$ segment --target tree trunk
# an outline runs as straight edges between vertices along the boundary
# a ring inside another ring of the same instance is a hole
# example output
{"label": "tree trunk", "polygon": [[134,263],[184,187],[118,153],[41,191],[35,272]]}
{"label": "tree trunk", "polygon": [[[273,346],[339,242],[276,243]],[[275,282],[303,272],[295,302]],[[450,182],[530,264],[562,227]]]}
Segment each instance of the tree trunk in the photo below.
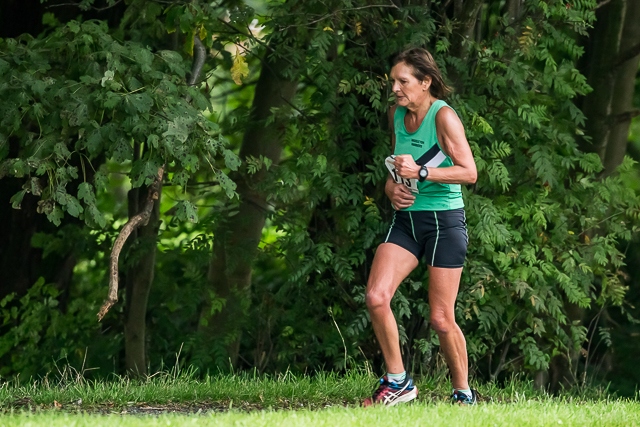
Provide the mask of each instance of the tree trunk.
{"label": "tree trunk", "polygon": [[[146,316],[148,299],[154,276],[157,239],[160,219],[159,210],[162,181],[158,185],[158,198],[154,202],[148,223],[134,230],[129,237],[130,244],[127,258],[136,260],[128,266],[123,278],[126,290],[124,331],[125,339],[125,366],[127,374],[142,377],[148,375],[146,355]],[[131,189],[128,193],[128,212],[129,218],[136,216],[143,210],[148,198],[148,186]],[[134,144],[134,158],[139,158],[141,151],[141,144]]]}
{"label": "tree trunk", "polygon": [[[453,17],[455,34],[452,38],[452,46],[450,51],[450,55],[459,59],[466,60],[469,54],[469,43],[475,39],[479,20],[478,17],[482,9],[484,3],[480,0],[468,0],[463,2],[462,0],[457,0],[454,4],[454,10]],[[461,94],[465,85],[465,79],[469,78],[468,74],[469,70],[459,70],[451,66],[448,71],[448,76],[457,92]]]}
{"label": "tree trunk", "polygon": [[640,8],[637,1],[621,0],[613,0],[597,10],[597,21],[591,35],[586,55],[583,62],[585,66],[584,74],[593,90],[584,100],[582,110],[587,118],[586,133],[591,139],[591,143],[583,143],[583,149],[598,153],[605,165],[605,174],[611,173],[620,162],[626,150],[629,120],[620,115],[631,110],[631,99],[633,92],[638,64],[638,56],[620,63],[620,59],[640,40],[640,30],[637,25],[637,21],[640,17]]}
{"label": "tree trunk", "polygon": [[[214,252],[208,275],[213,294],[209,296],[201,313],[200,330],[203,334],[206,345],[223,345],[223,354],[213,358],[216,363],[226,365],[230,362],[234,366],[237,361],[242,327],[250,301],[251,270],[264,225],[268,208],[265,194],[255,189],[266,177],[266,170],[262,169],[254,175],[239,174],[235,178],[240,201],[237,214],[218,224],[214,236]],[[275,165],[279,162],[282,151],[281,138],[284,124],[282,119],[277,119],[269,124],[265,123],[271,115],[271,109],[286,106],[295,94],[297,82],[288,80],[279,73],[287,63],[282,59],[274,61],[265,61],[256,88],[253,105],[248,127],[244,135],[240,155],[243,160],[248,156],[269,158]],[[218,311],[212,310],[213,302],[217,298],[224,299],[224,307]]]}
{"label": "tree trunk", "polygon": [[[632,117],[633,100],[636,78],[640,61],[640,51],[636,48],[640,43],[640,1],[627,0],[626,10],[617,60],[614,64],[614,78],[612,94],[611,114],[608,119],[609,133],[604,149],[603,162],[605,168],[604,175],[609,175],[621,164],[627,149],[630,122]],[[630,51],[634,53],[628,55]]]}
{"label": "tree trunk", "polygon": [[15,293],[20,296],[24,295],[40,276],[44,278],[46,283],[56,283],[60,290],[66,290],[70,282],[76,258],[71,254],[50,253],[45,260],[42,256],[42,249],[33,247],[31,243],[32,239],[36,233],[55,233],[57,228],[49,222],[44,214],[40,214],[36,212],[38,198],[29,194],[25,195],[20,209],[13,209],[8,201],[12,195],[20,190],[21,186],[17,179],[5,178],[0,184],[0,198],[3,202],[0,208],[0,274],[0,300],[11,293]]}

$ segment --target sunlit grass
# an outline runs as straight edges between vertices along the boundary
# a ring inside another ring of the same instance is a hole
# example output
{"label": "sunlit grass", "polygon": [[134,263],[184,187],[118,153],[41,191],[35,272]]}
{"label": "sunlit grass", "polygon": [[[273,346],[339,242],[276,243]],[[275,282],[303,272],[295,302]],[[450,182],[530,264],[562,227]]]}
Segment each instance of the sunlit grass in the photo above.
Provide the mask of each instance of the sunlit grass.
{"label": "sunlit grass", "polygon": [[209,376],[200,380],[190,373],[159,373],[145,380],[136,381],[125,378],[115,378],[110,381],[87,381],[74,370],[65,370],[58,375],[25,384],[13,381],[0,385],[0,426],[134,426],[187,425],[210,426],[229,425],[274,426],[370,425],[392,423],[429,426],[516,426],[520,427],[553,425],[590,426],[627,426],[640,425],[640,404],[635,400],[624,400],[608,396],[606,391],[594,389],[567,392],[558,396],[536,391],[530,382],[514,380],[500,387],[494,384],[486,384],[478,387],[483,401],[476,407],[457,407],[448,403],[449,385],[426,377],[417,382],[420,392],[418,402],[391,408],[360,408],[359,402],[370,393],[377,379],[366,373],[351,372],[345,375],[322,373],[312,376],[295,376],[290,373],[274,376],[244,374]]}

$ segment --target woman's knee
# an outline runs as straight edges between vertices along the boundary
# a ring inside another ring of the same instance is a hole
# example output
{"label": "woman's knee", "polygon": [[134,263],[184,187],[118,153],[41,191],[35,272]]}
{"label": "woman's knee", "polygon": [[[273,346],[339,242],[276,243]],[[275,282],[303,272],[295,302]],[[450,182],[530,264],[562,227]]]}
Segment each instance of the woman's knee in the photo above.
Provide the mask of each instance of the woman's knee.
{"label": "woman's knee", "polygon": [[381,308],[390,307],[390,303],[392,296],[387,292],[376,290],[371,289],[366,291],[365,299],[366,305],[369,310],[373,310]]}
{"label": "woman's knee", "polygon": [[441,334],[445,334],[450,332],[456,328],[455,318],[442,313],[431,313],[430,320],[431,326],[437,333]]}

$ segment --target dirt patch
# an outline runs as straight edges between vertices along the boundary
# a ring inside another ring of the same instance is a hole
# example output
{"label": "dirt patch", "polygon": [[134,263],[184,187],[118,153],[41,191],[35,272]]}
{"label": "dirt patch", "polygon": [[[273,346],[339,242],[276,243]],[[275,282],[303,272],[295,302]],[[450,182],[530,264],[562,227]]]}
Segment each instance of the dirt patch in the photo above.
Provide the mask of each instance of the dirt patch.
{"label": "dirt patch", "polygon": [[59,411],[75,413],[79,412],[83,413],[108,415],[112,414],[129,415],[144,415],[181,414],[187,415],[200,414],[222,413],[234,410],[245,412],[251,412],[265,410],[296,410],[307,409],[316,410],[339,406],[356,406],[354,402],[345,401],[341,402],[311,403],[294,402],[284,399],[271,405],[260,403],[231,401],[233,400],[210,402],[177,402],[161,403],[129,402],[125,404],[109,402],[97,404],[85,404],[81,401],[63,403],[55,401],[51,404],[36,403],[29,396],[15,400],[8,407],[0,408],[0,413],[6,413],[16,411],[38,412],[43,411]]}

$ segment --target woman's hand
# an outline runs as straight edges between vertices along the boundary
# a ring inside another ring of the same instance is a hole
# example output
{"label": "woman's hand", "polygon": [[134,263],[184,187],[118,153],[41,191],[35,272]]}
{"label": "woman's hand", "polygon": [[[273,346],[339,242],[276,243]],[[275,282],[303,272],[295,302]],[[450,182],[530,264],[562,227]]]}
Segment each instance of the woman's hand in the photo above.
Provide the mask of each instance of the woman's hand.
{"label": "woman's hand", "polygon": [[392,205],[395,210],[398,210],[406,208],[412,205],[415,201],[415,197],[413,193],[403,184],[396,183],[393,179],[389,178],[385,185],[385,192],[390,200]]}
{"label": "woman's hand", "polygon": [[397,172],[400,177],[407,179],[419,179],[419,175],[420,167],[414,160],[412,156],[407,154],[403,155],[395,155],[395,167]]}

